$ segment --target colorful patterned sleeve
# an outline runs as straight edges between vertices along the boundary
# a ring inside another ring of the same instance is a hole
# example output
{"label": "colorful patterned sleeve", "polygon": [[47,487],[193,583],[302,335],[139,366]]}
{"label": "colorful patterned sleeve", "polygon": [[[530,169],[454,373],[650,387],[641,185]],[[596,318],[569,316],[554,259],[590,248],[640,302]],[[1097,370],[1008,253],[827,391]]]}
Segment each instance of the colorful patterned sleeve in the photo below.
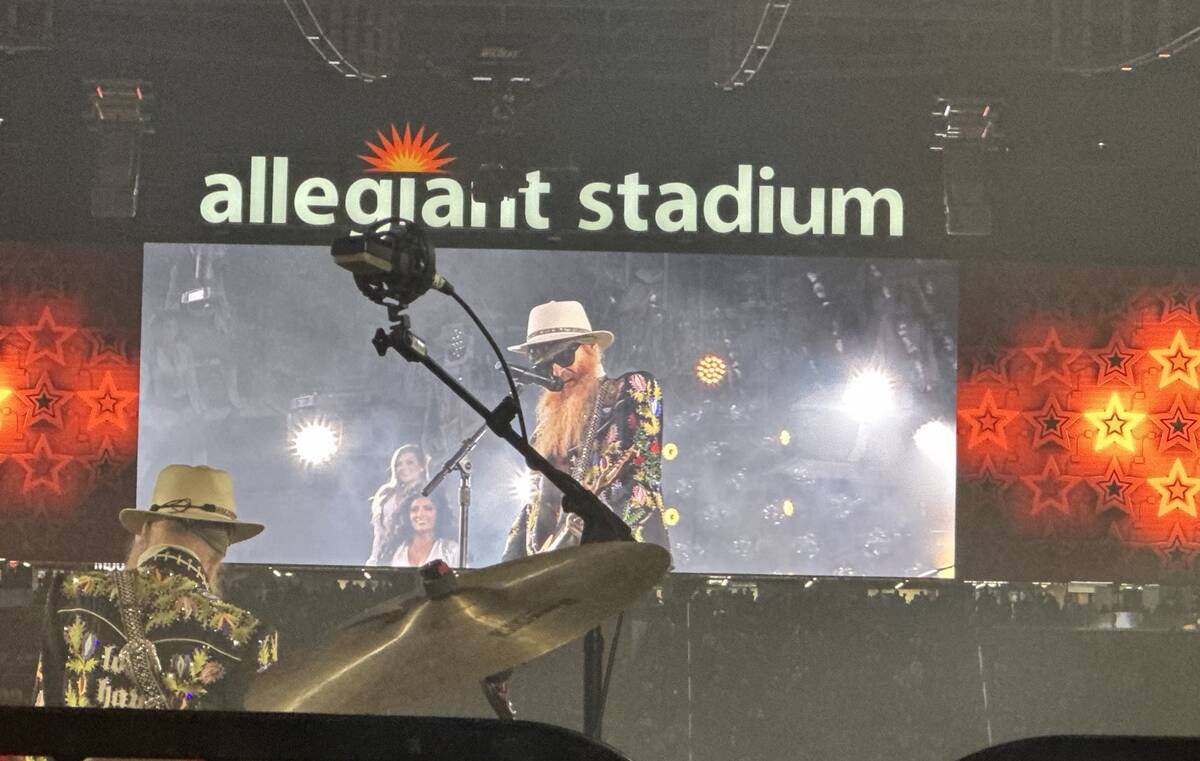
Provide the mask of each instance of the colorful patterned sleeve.
{"label": "colorful patterned sleeve", "polygon": [[617,479],[616,489],[625,499],[624,507],[613,504],[621,510],[624,521],[632,528],[635,540],[659,544],[669,549],[669,543],[663,517],[663,500],[661,491],[663,406],[661,387],[651,374],[635,371],[624,376],[624,382],[618,406],[623,417],[621,424],[623,450],[632,452],[632,456]]}

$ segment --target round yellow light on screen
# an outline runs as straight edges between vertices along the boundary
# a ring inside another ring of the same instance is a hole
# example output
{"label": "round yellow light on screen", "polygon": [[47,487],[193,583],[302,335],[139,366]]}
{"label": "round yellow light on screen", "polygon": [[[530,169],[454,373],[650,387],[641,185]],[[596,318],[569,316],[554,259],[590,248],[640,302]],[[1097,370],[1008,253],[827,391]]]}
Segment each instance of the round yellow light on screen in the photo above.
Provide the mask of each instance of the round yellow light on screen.
{"label": "round yellow light on screen", "polygon": [[669,461],[674,460],[678,454],[678,446],[673,442],[669,442],[663,446],[662,454],[665,459]]}
{"label": "round yellow light on screen", "polygon": [[785,516],[790,517],[794,515],[794,503],[789,499],[785,499],[782,504],[782,511]]}
{"label": "round yellow light on screen", "polygon": [[675,526],[679,523],[680,517],[679,511],[675,508],[671,507],[663,511],[663,518],[664,524],[669,527]]}
{"label": "round yellow light on screen", "polygon": [[792,437],[788,430],[785,429],[780,432],[778,436],[778,440],[781,445],[786,446],[790,444]]}

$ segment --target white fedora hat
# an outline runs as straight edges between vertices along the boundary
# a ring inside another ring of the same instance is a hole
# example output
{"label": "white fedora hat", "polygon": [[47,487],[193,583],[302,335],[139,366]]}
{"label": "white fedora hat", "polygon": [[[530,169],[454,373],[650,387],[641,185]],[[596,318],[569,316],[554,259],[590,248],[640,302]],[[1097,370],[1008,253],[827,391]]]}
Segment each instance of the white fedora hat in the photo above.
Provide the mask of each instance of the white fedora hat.
{"label": "white fedora hat", "polygon": [[158,518],[187,519],[231,526],[231,543],[243,541],[259,534],[265,528],[262,524],[239,521],[234,500],[232,480],[228,472],[210,467],[173,464],[162,469],[157,477],[150,506],[147,510],[128,508],[119,513],[119,521],[131,533],[138,534],[147,521]]}
{"label": "white fedora hat", "polygon": [[614,334],[605,330],[593,330],[583,306],[577,301],[551,301],[534,307],[529,314],[526,339],[524,343],[508,347],[510,351],[526,354],[534,347],[567,341],[576,341],[580,343],[593,343],[603,350],[614,342]]}

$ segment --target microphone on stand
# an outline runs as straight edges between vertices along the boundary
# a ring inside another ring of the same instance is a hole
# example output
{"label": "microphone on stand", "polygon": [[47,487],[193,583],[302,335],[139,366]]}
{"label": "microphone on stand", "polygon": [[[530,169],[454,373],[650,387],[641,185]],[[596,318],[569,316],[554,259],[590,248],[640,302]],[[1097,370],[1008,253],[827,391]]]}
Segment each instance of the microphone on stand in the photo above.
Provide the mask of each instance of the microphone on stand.
{"label": "microphone on stand", "polygon": [[[539,385],[552,391],[561,391],[563,387],[562,381],[552,376],[539,371],[535,368],[528,368],[515,364],[509,363],[509,368],[516,381],[527,385],[531,383]],[[498,370],[502,368],[501,363],[497,362],[493,368]]]}

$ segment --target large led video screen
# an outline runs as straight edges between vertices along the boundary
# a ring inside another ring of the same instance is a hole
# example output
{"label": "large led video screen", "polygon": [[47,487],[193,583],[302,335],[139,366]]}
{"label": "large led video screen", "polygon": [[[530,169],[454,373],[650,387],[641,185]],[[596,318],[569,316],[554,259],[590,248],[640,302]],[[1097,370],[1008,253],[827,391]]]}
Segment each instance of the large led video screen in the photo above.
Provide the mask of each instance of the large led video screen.
{"label": "large led video screen", "polygon": [[[638,404],[612,428],[594,425],[600,402],[569,405],[568,393],[525,387],[521,399],[531,433],[544,419],[563,422],[583,440],[628,434],[640,447],[614,453],[609,482],[621,483],[630,467],[645,477],[626,488],[595,485],[627,520],[638,520],[646,538],[669,542],[677,572],[914,576],[934,573],[953,564],[957,273],[952,262],[713,254],[439,249],[438,268],[486,323],[510,362],[527,359],[505,348],[526,343],[530,309],[548,302],[578,301],[596,336],[612,334],[598,364]],[[209,464],[232,473],[239,515],[268,526],[261,536],[233,547],[229,559],[240,562],[400,566],[420,562],[408,540],[434,532],[444,551],[457,546],[462,478],[455,471],[436,488],[432,505],[410,498],[480,424],[478,417],[424,368],[392,353],[380,358],[370,342],[388,314],[359,293],[349,273],[335,265],[328,248],[154,244],[145,246],[138,500],[148,505],[157,471],[169,463]],[[490,432],[471,453],[468,566],[498,563],[548,512],[515,528],[537,488],[521,458]],[[430,291],[408,309],[414,332],[426,341],[431,356],[491,408],[508,392],[495,355],[459,306],[449,297]]]}

